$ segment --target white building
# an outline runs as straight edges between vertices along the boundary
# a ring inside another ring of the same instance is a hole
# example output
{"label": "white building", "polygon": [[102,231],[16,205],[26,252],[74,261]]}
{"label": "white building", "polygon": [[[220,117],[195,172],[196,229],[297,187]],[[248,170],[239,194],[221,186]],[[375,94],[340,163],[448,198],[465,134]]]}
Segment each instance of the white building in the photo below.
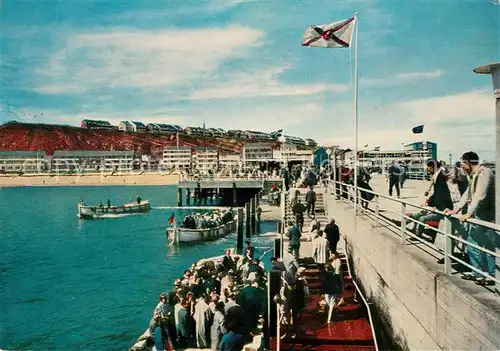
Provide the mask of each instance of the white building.
{"label": "white building", "polygon": [[226,154],[222,155],[223,154],[219,155],[219,166],[222,168],[238,168],[241,166],[242,162],[242,156],[239,154]]}
{"label": "white building", "polygon": [[130,171],[133,169],[134,155],[134,151],[55,151],[53,157],[53,169],[58,172],[75,171],[90,171],[94,172],[101,171]]}
{"label": "white building", "polygon": [[121,121],[118,127],[120,131],[128,132],[132,132],[134,131],[134,127],[132,125],[129,121]]}
{"label": "white building", "polygon": [[131,124],[134,132],[146,132],[147,130],[146,126],[144,123],[137,121],[130,121],[129,123]]}
{"label": "white building", "polygon": [[278,162],[291,162],[298,163],[306,165],[314,163],[314,150],[304,150],[298,149],[296,145],[292,144],[284,144],[278,149],[273,151],[273,158]]}
{"label": "white building", "polygon": [[[358,162],[361,166],[370,167],[380,167],[383,172],[393,162],[406,164],[408,167],[408,175],[422,176],[426,171],[426,163],[432,156],[432,150],[394,150],[361,150],[358,154]],[[345,164],[352,167],[354,164],[354,151],[351,151],[345,154]]]}
{"label": "white building", "polygon": [[255,163],[266,162],[273,161],[273,149],[271,143],[248,143],[244,145],[243,150],[242,156],[244,165],[249,166]]}
{"label": "white building", "polygon": [[163,151],[163,157],[161,163],[161,167],[164,169],[177,168],[181,168],[186,169],[191,167],[192,161],[192,151],[191,147],[183,146],[175,147],[177,146],[166,146]]}
{"label": "white building", "polygon": [[46,161],[46,153],[37,151],[0,151],[0,173],[13,173],[22,172],[33,173],[45,171],[49,169],[48,165]]}
{"label": "white building", "polygon": [[214,170],[218,167],[219,159],[218,149],[213,147],[208,147],[206,148],[198,148],[195,153],[193,157],[193,162],[195,166],[198,170],[204,170],[208,171],[210,169]]}

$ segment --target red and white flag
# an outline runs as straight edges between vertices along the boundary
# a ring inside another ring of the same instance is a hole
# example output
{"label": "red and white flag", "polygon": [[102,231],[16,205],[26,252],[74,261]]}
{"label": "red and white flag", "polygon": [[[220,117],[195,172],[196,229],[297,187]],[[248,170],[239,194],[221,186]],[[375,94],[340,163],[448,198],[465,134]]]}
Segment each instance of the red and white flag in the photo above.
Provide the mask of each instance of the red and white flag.
{"label": "red and white flag", "polygon": [[350,47],[353,33],[355,27],[356,17],[351,17],[353,18],[335,22],[330,24],[313,26],[308,27],[304,34],[302,41],[302,46],[328,48],[339,48]]}

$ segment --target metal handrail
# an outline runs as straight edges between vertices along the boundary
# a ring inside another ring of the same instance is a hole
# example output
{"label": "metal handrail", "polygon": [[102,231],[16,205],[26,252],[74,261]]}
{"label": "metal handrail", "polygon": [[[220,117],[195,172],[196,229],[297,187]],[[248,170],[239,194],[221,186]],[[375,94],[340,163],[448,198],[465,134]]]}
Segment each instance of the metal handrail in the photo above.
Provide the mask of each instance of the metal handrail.
{"label": "metal handrail", "polygon": [[[480,251],[493,256],[499,258],[500,254],[474,244],[454,235],[452,231],[451,219],[459,219],[459,215],[448,215],[443,212],[427,206],[420,205],[407,201],[398,198],[398,199],[366,189],[359,189],[357,190],[372,194],[376,197],[376,210],[374,214],[377,222],[381,220],[391,227],[399,230],[404,243],[406,243],[406,235],[416,239],[430,248],[444,255],[445,261],[445,274],[452,274],[451,262],[454,261],[459,263],[486,278],[494,281],[500,285],[500,278],[492,276],[453,256],[452,247],[449,243],[449,240],[462,243],[468,246],[473,247]],[[381,207],[377,198],[383,198],[401,204],[402,209],[409,206],[429,212],[441,215],[445,221],[445,230],[441,230],[427,225],[406,215],[406,211],[399,213],[389,209],[383,209],[386,211],[394,214],[400,217],[402,221],[410,220],[427,228],[431,229],[445,237],[445,251],[441,250],[435,245],[421,239],[410,231],[406,229],[406,225],[399,227],[395,226],[393,222],[387,218],[379,214]],[[472,218],[465,221],[477,225],[493,230],[498,235],[500,235],[500,225],[498,224]],[[334,192],[336,193],[335,185],[340,185],[340,192],[349,194],[349,189],[353,190],[355,186],[338,181],[327,180],[329,183],[329,187],[333,187]],[[349,199],[348,203],[356,206]],[[358,197],[361,201],[370,202],[365,200]],[[346,186],[347,190],[341,189]]]}

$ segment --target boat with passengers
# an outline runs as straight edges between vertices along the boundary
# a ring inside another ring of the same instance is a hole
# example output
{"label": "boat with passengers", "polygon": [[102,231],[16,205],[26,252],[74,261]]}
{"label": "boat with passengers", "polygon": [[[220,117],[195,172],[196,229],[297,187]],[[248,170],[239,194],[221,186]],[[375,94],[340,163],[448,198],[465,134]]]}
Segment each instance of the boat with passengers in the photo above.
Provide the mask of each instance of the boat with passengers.
{"label": "boat with passengers", "polygon": [[209,212],[191,213],[185,216],[180,227],[177,226],[173,218],[171,222],[171,227],[167,228],[166,233],[168,238],[174,243],[191,243],[215,240],[228,235],[237,230],[237,223],[234,217],[232,209],[226,210],[214,210]]}
{"label": "boat with passengers", "polygon": [[148,200],[142,200],[139,196],[136,202],[129,203],[121,205],[111,205],[109,199],[107,205],[101,204],[97,206],[87,206],[83,201],[78,204],[78,217],[82,219],[112,218],[115,215],[132,214],[141,213],[145,213],[149,212],[151,208],[150,204]]}

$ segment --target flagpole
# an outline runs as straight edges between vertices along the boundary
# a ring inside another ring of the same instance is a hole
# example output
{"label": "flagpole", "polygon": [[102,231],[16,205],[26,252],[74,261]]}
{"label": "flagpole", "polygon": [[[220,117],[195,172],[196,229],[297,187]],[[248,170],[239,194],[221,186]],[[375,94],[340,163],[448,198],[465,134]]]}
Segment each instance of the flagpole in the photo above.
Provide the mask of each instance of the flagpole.
{"label": "flagpole", "polygon": [[359,125],[358,120],[358,33],[359,29],[358,18],[358,13],[355,13],[355,45],[354,49],[355,53],[354,66],[354,109],[355,131],[355,144],[354,167],[354,212],[357,216],[358,200],[358,187],[357,183],[358,175],[358,130]]}

